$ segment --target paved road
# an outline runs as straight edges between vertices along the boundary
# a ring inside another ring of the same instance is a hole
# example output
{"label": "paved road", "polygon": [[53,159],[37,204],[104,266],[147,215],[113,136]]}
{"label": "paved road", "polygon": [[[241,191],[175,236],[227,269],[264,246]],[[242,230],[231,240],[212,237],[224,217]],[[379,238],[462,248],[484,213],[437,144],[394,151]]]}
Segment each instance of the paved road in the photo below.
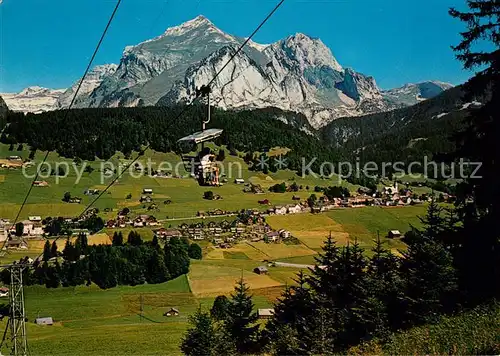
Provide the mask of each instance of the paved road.
{"label": "paved road", "polygon": [[284,267],[301,268],[305,269],[308,268],[314,268],[314,265],[298,264],[282,262],[274,262],[275,265],[279,267]]}

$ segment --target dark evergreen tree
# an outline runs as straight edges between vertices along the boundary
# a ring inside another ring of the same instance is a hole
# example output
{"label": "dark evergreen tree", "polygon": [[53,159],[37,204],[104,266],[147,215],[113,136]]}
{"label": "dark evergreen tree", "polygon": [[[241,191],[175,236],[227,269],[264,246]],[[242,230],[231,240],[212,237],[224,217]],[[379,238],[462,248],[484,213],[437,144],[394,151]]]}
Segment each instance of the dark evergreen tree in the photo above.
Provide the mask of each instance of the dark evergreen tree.
{"label": "dark evergreen tree", "polygon": [[305,334],[307,327],[308,320],[312,318],[315,307],[315,302],[312,292],[307,284],[307,278],[301,270],[295,279],[296,285],[286,288],[284,292],[275,305],[272,319],[266,325],[262,338],[263,348],[267,345],[271,345],[272,352],[279,355],[299,355],[312,347],[301,336]]}
{"label": "dark evergreen tree", "polygon": [[220,295],[215,298],[215,299],[212,307],[210,311],[210,313],[211,317],[218,321],[223,320],[226,318],[228,311],[229,305],[230,303],[228,298],[224,295]]}
{"label": "dark evergreen tree", "polygon": [[43,261],[47,261],[51,258],[52,254],[51,253],[51,245],[49,241],[50,240],[46,240],[45,245],[44,243],[43,256]]}
{"label": "dark evergreen tree", "polygon": [[373,254],[368,263],[366,281],[366,286],[368,294],[363,307],[365,314],[365,326],[368,338],[375,337],[385,337],[389,331],[398,329],[402,326],[401,321],[401,300],[403,289],[401,278],[399,274],[399,259],[389,250],[385,248],[384,244],[378,235],[373,250]]}
{"label": "dark evergreen tree", "polygon": [[130,231],[127,241],[128,244],[134,246],[139,246],[143,244],[143,241],[140,235],[140,234],[135,231]]}
{"label": "dark evergreen tree", "polygon": [[224,321],[224,324],[228,333],[234,341],[238,354],[252,354],[257,348],[258,331],[259,327],[256,323],[258,319],[258,315],[253,311],[254,305],[252,300],[252,296],[248,294],[249,288],[241,278],[237,284],[236,284],[234,292],[231,296],[228,312]]}
{"label": "dark evergreen tree", "polygon": [[185,274],[189,272],[189,268],[190,260],[187,251],[183,242],[179,238],[173,237],[165,245],[164,249],[165,259],[165,264],[170,274],[171,278],[176,278],[181,275]]}
{"label": "dark evergreen tree", "polygon": [[403,251],[403,256],[401,264],[401,277],[404,283],[404,305],[403,312],[401,316],[406,326],[435,321],[440,314],[447,311],[451,311],[455,306],[457,287],[456,271],[453,265],[453,260],[451,254],[440,242],[429,239],[421,234],[418,238],[409,245],[407,251]]}
{"label": "dark evergreen tree", "polygon": [[202,254],[202,250],[200,246],[198,244],[194,243],[190,245],[188,250],[188,254],[191,259],[194,259],[201,260],[203,255]]}
{"label": "dark evergreen tree", "polygon": [[123,235],[121,231],[120,232],[116,232],[116,230],[113,235],[112,241],[112,245],[115,246],[123,246]]}
{"label": "dark evergreen tree", "polygon": [[159,248],[160,246],[158,237],[155,233],[151,242],[151,246],[156,247],[154,248]]}
{"label": "dark evergreen tree", "polygon": [[78,253],[78,255],[84,255],[88,253],[88,239],[86,234],[82,232],[82,233],[79,234],[75,242],[75,245],[76,253]]}
{"label": "dark evergreen tree", "polygon": [[22,237],[24,233],[24,224],[21,222],[17,222],[15,226],[15,235],[18,237]]}
{"label": "dark evergreen tree", "polygon": [[80,255],[79,251],[77,250],[69,238],[66,241],[66,243],[62,253],[63,256],[66,261],[76,261],[79,259]]}
{"label": "dark evergreen tree", "polygon": [[[50,255],[50,257],[57,257],[58,255],[58,247],[56,241],[57,240],[54,240],[51,246]],[[44,249],[44,254],[45,252],[45,247]]]}
{"label": "dark evergreen tree", "polygon": [[152,248],[148,260],[148,265],[146,279],[148,283],[153,284],[161,283],[165,282],[170,279],[170,275],[164,261],[164,254],[156,248]]}
{"label": "dark evergreen tree", "polygon": [[[449,13],[466,24],[467,30],[461,33],[462,42],[454,47],[458,59],[463,62],[466,69],[478,68],[479,72],[465,84],[466,95],[463,100],[470,101],[479,99],[483,104],[480,108],[473,111],[469,117],[468,127],[457,137],[459,146],[455,156],[471,162],[482,162],[475,176],[481,179],[470,177],[457,198],[463,223],[462,235],[464,239],[456,260],[459,270],[460,285],[468,300],[474,303],[500,296],[500,227],[497,220],[500,215],[500,188],[497,181],[500,158],[500,150],[498,150],[498,138],[500,134],[500,122],[497,117],[500,110],[500,3],[496,0],[469,0],[467,4],[470,10],[465,13],[452,8]],[[478,44],[483,50],[478,50]]]}
{"label": "dark evergreen tree", "polygon": [[219,327],[212,319],[209,313],[201,311],[199,308],[196,313],[188,318],[191,326],[182,340],[180,348],[183,353],[188,356],[209,356],[232,355],[236,354],[232,340],[227,335],[224,329]]}

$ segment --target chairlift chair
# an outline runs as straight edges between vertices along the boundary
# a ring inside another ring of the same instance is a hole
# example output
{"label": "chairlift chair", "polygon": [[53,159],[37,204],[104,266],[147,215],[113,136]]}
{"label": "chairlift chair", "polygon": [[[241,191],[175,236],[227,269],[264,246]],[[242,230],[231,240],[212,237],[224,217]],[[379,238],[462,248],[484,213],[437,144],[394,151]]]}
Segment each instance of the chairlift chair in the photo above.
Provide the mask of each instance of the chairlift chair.
{"label": "chairlift chair", "polygon": [[[196,91],[200,95],[208,97],[208,116],[207,120],[202,120],[202,130],[182,138],[176,142],[181,153],[181,158],[185,166],[187,172],[191,171],[192,176],[197,179],[200,185],[219,185],[219,168],[215,163],[215,156],[207,152],[204,154],[204,143],[212,141],[221,136],[223,129],[206,129],[206,124],[210,122],[210,88],[206,86],[203,86]],[[183,156],[183,152],[191,152],[196,150],[198,154],[194,156]],[[198,150],[198,145],[201,145],[201,150]]]}

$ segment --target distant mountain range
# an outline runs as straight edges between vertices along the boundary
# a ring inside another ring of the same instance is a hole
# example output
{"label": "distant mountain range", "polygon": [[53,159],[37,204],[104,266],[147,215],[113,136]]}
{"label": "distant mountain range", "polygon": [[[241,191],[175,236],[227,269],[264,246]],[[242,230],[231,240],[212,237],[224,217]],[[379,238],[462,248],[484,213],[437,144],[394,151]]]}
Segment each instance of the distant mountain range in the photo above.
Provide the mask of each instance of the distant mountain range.
{"label": "distant mountain range", "polygon": [[57,108],[57,104],[59,97],[67,90],[63,89],[56,90],[34,86],[25,89],[18,93],[4,93],[0,94],[10,110],[15,111],[38,113],[53,110]]}
{"label": "distant mountain range", "polygon": [[[338,118],[364,115],[412,105],[435,96],[453,86],[449,84],[433,81],[406,85],[401,88],[383,91],[378,88],[374,78],[341,66],[334,57],[330,49],[319,39],[299,33],[269,45],[258,44],[251,41],[224,70],[213,84],[212,103],[222,109],[258,108],[273,107],[303,113],[314,128],[319,128]],[[194,99],[197,88],[209,82],[215,74],[228,60],[245,39],[224,33],[205,17],[200,16],[179,26],[167,29],[162,35],[134,46],[126,46],[119,64],[110,64],[96,67],[86,78],[73,107],[109,107],[165,105],[182,102],[189,103]],[[53,91],[41,88],[29,88],[18,94],[2,94],[9,107],[13,110],[38,112],[68,107],[78,84],[78,80],[72,87],[64,91]]]}

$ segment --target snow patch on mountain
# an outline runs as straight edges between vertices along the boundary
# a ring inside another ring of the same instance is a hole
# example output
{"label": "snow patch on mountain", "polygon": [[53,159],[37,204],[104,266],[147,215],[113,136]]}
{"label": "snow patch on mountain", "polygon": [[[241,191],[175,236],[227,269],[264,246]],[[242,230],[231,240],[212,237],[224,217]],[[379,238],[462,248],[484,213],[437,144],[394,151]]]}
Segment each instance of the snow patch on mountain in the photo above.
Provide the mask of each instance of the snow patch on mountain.
{"label": "snow patch on mountain", "polygon": [[40,113],[46,111],[55,110],[57,107],[57,101],[59,97],[66,89],[57,89],[57,90],[45,88],[37,86],[33,86],[24,89],[18,93],[4,93],[0,94],[3,98],[6,104],[10,110],[27,113]]}

